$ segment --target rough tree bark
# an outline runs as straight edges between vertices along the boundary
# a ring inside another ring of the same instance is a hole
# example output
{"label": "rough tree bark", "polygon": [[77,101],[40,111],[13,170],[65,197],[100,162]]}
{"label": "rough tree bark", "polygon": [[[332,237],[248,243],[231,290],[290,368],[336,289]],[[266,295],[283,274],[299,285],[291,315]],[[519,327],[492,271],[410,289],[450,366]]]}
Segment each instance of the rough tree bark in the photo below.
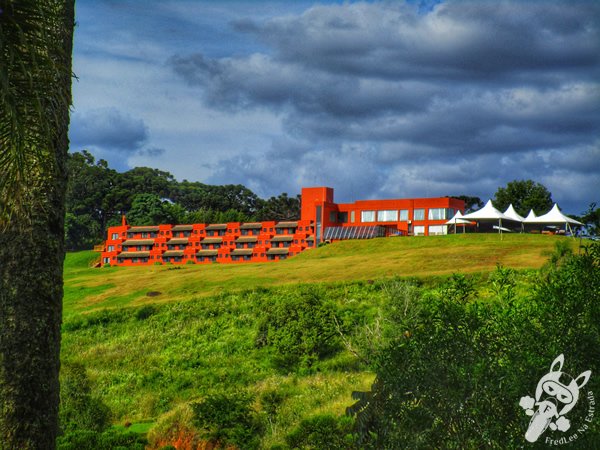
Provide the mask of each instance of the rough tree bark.
{"label": "rough tree bark", "polygon": [[74,19],[74,0],[0,0],[0,65],[1,94],[0,99],[0,449],[54,449],[58,430],[60,326],[62,313],[66,171],[68,144],[69,107],[71,99],[71,60]]}

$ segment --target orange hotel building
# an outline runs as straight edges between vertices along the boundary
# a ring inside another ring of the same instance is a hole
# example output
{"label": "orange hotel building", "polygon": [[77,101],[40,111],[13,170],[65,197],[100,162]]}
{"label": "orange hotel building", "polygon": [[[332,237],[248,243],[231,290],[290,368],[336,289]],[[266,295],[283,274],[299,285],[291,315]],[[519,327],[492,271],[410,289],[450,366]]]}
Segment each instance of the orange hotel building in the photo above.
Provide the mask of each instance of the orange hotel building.
{"label": "orange hotel building", "polygon": [[277,261],[293,256],[324,241],[332,241],[346,239],[359,239],[388,236],[435,235],[448,233],[445,223],[458,210],[464,213],[465,205],[462,200],[449,197],[377,200],[364,200],[343,204],[334,203],[334,189],[326,187],[302,188],[301,217],[298,221],[278,222],[270,221],[251,223],[201,224],[141,226],[128,226],[124,218],[122,225],[109,228],[101,257],[101,264],[114,266],[199,263],[233,263]]}

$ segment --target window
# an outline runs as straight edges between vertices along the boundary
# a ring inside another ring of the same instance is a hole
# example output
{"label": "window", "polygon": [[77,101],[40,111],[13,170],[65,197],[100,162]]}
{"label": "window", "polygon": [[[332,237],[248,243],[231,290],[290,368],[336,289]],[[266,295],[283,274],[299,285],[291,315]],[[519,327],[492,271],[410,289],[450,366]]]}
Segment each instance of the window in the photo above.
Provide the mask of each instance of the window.
{"label": "window", "polygon": [[117,233],[112,233],[111,239],[114,240],[120,239],[119,238],[119,234]]}
{"label": "window", "polygon": [[361,222],[374,222],[375,220],[375,211],[362,211],[361,214]]}
{"label": "window", "polygon": [[109,245],[107,249],[107,251],[111,252],[114,251],[114,245]]}
{"label": "window", "polygon": [[428,234],[431,235],[443,235],[447,234],[447,227],[444,225],[437,225],[433,226],[433,225],[428,227]]}
{"label": "window", "polygon": [[103,257],[103,262],[104,264],[108,264],[110,262],[110,258],[106,257],[104,259]]}
{"label": "window", "polygon": [[[425,209],[415,209],[414,212],[414,220],[417,221],[421,220],[425,220]],[[416,235],[416,230],[415,233]]]}
{"label": "window", "polygon": [[430,210],[429,208],[428,219],[431,220],[445,220],[446,218],[446,209],[444,208],[431,208]]}
{"label": "window", "polygon": [[355,211],[351,211],[350,216],[350,222],[353,223],[355,222]]}
{"label": "window", "polygon": [[414,226],[414,235],[417,236],[423,236],[425,233],[425,227],[423,226]]}
{"label": "window", "polygon": [[348,221],[348,213],[346,212],[339,212],[338,215],[338,222],[341,223],[347,223]]}
{"label": "window", "polygon": [[408,221],[408,210],[400,210],[400,215],[399,220],[402,221]]}
{"label": "window", "polygon": [[393,222],[398,221],[398,211],[396,210],[383,210],[377,212],[378,221],[383,222]]}
{"label": "window", "polygon": [[332,222],[337,222],[337,213],[334,211],[330,211],[329,216],[329,221]]}

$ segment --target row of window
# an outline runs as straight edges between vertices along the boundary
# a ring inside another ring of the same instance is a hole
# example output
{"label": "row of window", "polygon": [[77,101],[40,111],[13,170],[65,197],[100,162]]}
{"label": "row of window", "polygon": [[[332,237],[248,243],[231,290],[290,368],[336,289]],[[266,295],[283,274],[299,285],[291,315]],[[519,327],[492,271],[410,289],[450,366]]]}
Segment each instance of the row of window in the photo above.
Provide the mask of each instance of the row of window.
{"label": "row of window", "polygon": [[[197,257],[197,262],[216,262],[217,258],[222,259],[230,259],[233,261],[251,261],[254,256],[259,256],[263,258],[266,256],[268,260],[281,260],[285,259],[289,256],[294,256],[295,253],[291,252],[287,255],[268,255],[264,253],[257,255],[214,255]],[[122,263],[128,260],[134,263],[148,263],[150,259],[155,259],[152,255],[150,258],[146,257],[136,257],[127,259],[123,258],[117,258],[118,263]],[[162,257],[163,262],[182,262],[184,257],[178,256],[174,256],[170,257]],[[109,264],[112,258],[106,257],[102,259],[104,264]]]}
{"label": "row of window", "polygon": [[[232,234],[240,234],[244,236],[250,236],[257,235],[261,233],[289,234],[293,234],[297,231],[304,231],[308,232],[312,231],[310,226],[298,227],[278,228],[276,229],[272,227],[259,229],[246,229],[242,230],[238,229],[220,230],[210,230],[206,231],[207,236],[223,236],[227,233]],[[135,232],[127,231],[127,238],[133,238],[137,235],[140,235],[140,238],[156,238],[159,234],[156,232]],[[199,230],[192,230],[194,231],[173,232],[171,237],[188,237],[192,234],[198,234]],[[117,240],[121,237],[119,233],[112,233],[111,238],[113,240]],[[165,236],[165,231],[160,231],[161,236]],[[200,234],[203,234],[204,230],[200,230]]]}
{"label": "row of window", "polygon": [[[240,249],[248,248],[249,249],[254,248],[255,245],[263,245],[262,241],[258,241],[255,243],[239,243],[231,242],[230,245],[235,245],[235,248]],[[125,251],[151,251],[154,245],[147,245],[149,246],[123,246]],[[200,246],[204,249],[220,249],[222,244],[204,244],[201,242],[189,243],[196,247]],[[184,244],[168,245],[163,243],[161,244],[157,244],[158,247],[167,247],[168,250],[185,250],[188,244]],[[308,242],[304,239],[294,239],[293,244],[305,244]],[[111,252],[115,250],[115,245],[107,245],[107,251]],[[277,242],[272,242],[271,245],[277,248]],[[265,245],[269,245],[270,241],[266,240],[265,239],[264,244]],[[292,242],[285,242],[285,247],[289,246]],[[121,246],[117,246],[117,250],[121,250]],[[131,248],[135,247],[135,249]]]}
{"label": "row of window", "polygon": [[[447,226],[443,225],[432,225],[428,227],[428,233],[431,237],[431,235],[443,235],[447,234]],[[413,233],[416,236],[425,236],[425,226],[414,226]]]}
{"label": "row of window", "polygon": [[[390,222],[409,221],[409,210],[380,210],[378,211],[370,210],[361,211],[361,222]],[[446,220],[450,218],[455,214],[455,210],[452,208],[430,208],[428,211],[428,220]],[[425,209],[423,208],[413,210],[413,221],[420,221],[425,220]],[[354,212],[352,212],[351,216],[352,222],[353,220]]]}

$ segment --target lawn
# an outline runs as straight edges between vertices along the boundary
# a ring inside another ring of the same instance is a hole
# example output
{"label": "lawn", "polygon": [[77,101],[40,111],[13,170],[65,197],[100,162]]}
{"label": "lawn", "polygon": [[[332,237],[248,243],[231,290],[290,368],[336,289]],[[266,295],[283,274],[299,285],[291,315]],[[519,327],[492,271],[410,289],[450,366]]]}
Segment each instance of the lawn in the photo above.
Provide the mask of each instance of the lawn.
{"label": "lawn", "polygon": [[[539,268],[543,265],[557,240],[569,238],[540,235],[504,235],[502,240],[496,234],[468,234],[429,237],[385,238],[337,242],[317,249],[312,249],[285,261],[269,263],[146,266],[140,267],[117,267],[94,269],[88,266],[98,255],[91,252],[69,253],[65,265],[65,289],[64,312],[65,318],[78,313],[100,309],[185,300],[245,289],[299,283],[315,283],[377,279],[394,276],[423,278],[460,272],[465,273],[489,272],[499,264],[517,269]],[[571,240],[574,246],[578,245],[577,240]]]}

